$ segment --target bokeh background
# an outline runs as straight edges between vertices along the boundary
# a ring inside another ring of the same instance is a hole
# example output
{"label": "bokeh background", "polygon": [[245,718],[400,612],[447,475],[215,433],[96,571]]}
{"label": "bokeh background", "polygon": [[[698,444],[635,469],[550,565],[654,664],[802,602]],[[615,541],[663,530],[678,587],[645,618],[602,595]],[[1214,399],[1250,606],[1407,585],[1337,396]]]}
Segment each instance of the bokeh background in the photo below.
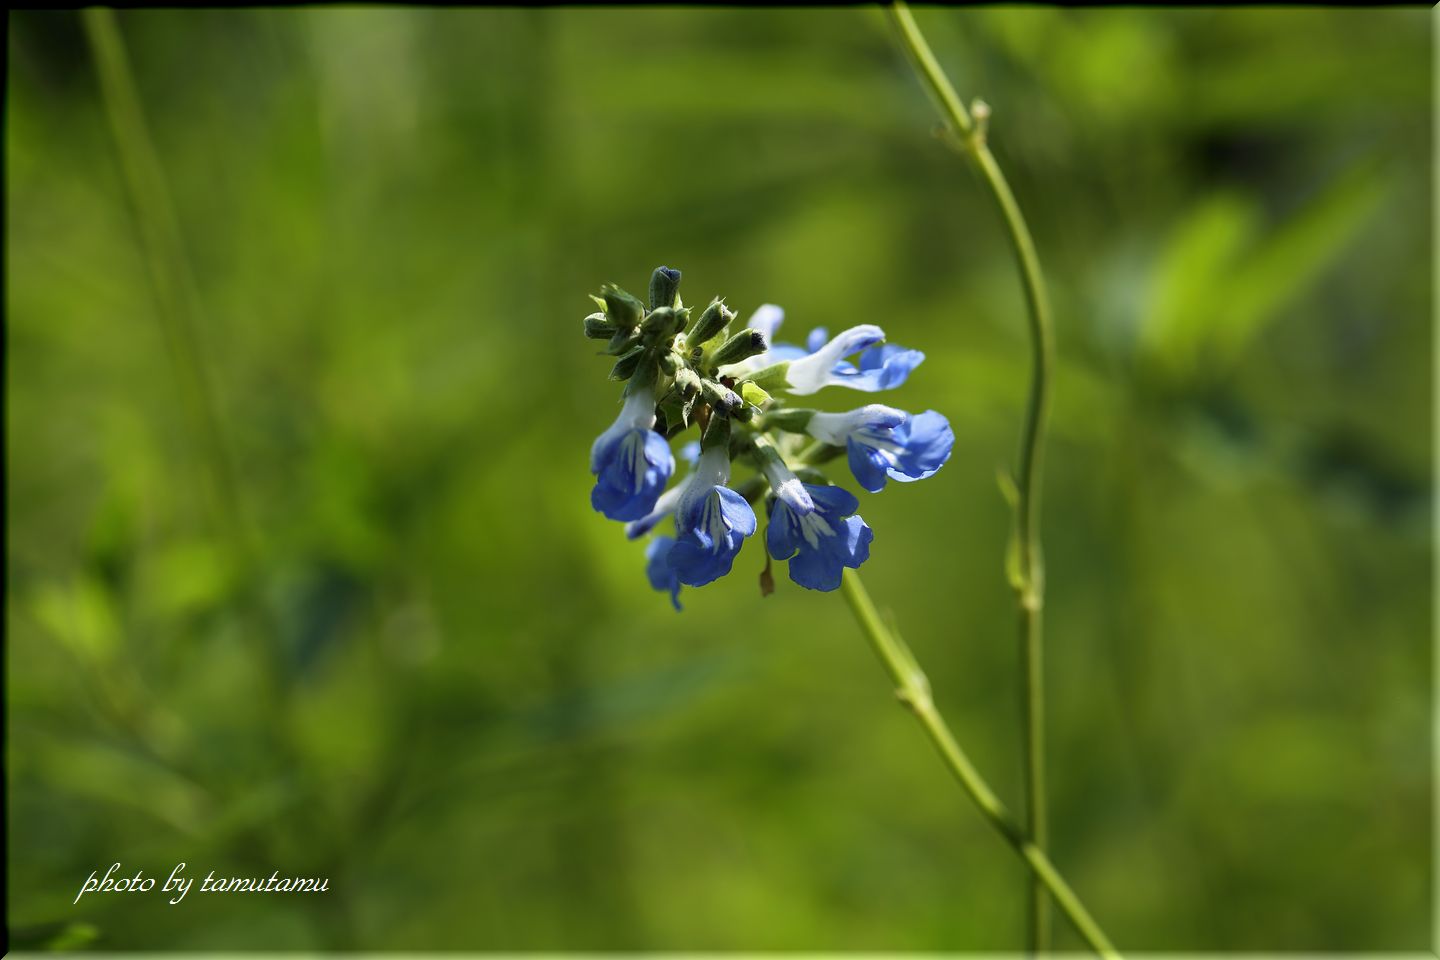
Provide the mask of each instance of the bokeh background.
{"label": "bokeh background", "polygon": [[[683,615],[644,582],[642,548],[589,508],[588,444],[613,417],[617,390],[579,325],[602,281],[641,291],[656,264],[681,267],[686,300],[784,305],[790,334],[871,321],[929,357],[892,402],[945,412],[958,435],[953,459],[935,479],[861,499],[876,536],[867,582],[929,669],[940,706],[1002,797],[1019,804],[1015,617],[1001,562],[1009,524],[995,472],[1013,456],[1027,376],[1022,301],[1002,226],[977,178],[931,134],[935,119],[880,10],[374,10],[123,11],[116,16],[149,132],[162,179],[129,189],[79,14],[10,13],[6,140],[7,822],[11,946],[110,949],[1014,949],[1022,943],[1022,869],[953,785],[891,690],[840,599],[789,585],[762,600],[754,543],[726,581],[685,594]],[[1033,226],[1055,301],[1060,346],[1045,504],[1052,854],[1112,937],[1128,950],[1421,950],[1430,942],[1431,335],[1430,26],[1426,10],[921,10],[917,13],[959,91],[992,104],[991,141]],[[116,861],[133,870],[330,876],[325,896],[74,896],[88,873]]]}

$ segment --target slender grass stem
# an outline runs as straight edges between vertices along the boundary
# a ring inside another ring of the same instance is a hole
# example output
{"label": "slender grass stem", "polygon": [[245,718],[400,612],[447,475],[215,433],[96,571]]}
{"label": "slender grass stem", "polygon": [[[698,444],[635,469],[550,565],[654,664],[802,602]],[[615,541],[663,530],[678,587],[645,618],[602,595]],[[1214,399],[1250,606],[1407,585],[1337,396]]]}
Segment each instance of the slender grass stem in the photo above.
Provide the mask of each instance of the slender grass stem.
{"label": "slender grass stem", "polygon": [[[936,59],[904,1],[897,0],[889,8],[910,59],[945,122],[951,142],[973,158],[1005,222],[1019,270],[1026,304],[1031,348],[1031,380],[1015,475],[1015,543],[1017,563],[1014,574],[1019,610],[1022,723],[1025,754],[1024,770],[1025,820],[1029,838],[1043,851],[1048,845],[1044,748],[1044,688],[1042,619],[1044,572],[1039,530],[1043,450],[1053,348],[1049,305],[1033,240],[1008,183],[985,141],[988,109],[977,103],[973,114],[965,108]],[[1048,901],[1037,874],[1029,882],[1028,936],[1031,953],[1043,952],[1049,944]]]}
{"label": "slender grass stem", "polygon": [[1037,882],[1051,896],[1085,942],[1102,958],[1121,957],[1042,849],[1031,838],[1001,802],[960,747],[932,700],[929,682],[919,664],[904,642],[883,623],[856,570],[846,569],[842,582],[842,592],[866,637],[896,686],[897,697],[913,712],[948,768],[989,823],[1026,863]]}

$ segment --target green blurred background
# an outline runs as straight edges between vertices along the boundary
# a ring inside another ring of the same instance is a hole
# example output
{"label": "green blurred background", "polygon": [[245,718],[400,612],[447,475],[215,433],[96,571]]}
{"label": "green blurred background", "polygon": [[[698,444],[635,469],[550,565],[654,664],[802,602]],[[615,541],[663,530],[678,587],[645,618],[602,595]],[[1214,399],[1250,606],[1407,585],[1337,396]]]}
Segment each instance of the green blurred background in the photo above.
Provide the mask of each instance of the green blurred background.
{"label": "green blurred background", "polygon": [[[153,281],[177,265],[146,250],[78,14],[11,13],[7,105],[7,774],[11,945],[158,948],[1007,950],[1022,943],[1022,868],[957,791],[889,687],[838,596],[755,586],[762,554],[752,542],[727,580],[685,595],[682,615],[644,583],[642,548],[589,508],[588,444],[612,418],[617,391],[579,325],[602,281],[641,290],[657,263],[682,268],[686,300],[785,305],[790,335],[872,321],[929,357],[892,402],[948,415],[958,442],[937,478],[861,500],[877,539],[865,576],[929,671],[941,707],[1003,798],[1018,805],[1018,691],[1013,603],[1000,566],[1009,520],[994,475],[1013,454],[1027,376],[1022,301],[1003,230],[978,179],[930,133],[936,119],[878,9],[122,11],[120,12],[118,16],[195,292],[168,313]],[[1128,950],[1420,950],[1430,943],[1431,280],[1430,25],[1426,10],[995,10],[918,11],[959,91],[992,104],[991,142],[1032,224],[1056,302],[1059,357],[1045,506],[1053,856],[1115,941]],[[329,875],[324,897],[93,895],[70,905],[85,876],[118,860],[131,870]]]}

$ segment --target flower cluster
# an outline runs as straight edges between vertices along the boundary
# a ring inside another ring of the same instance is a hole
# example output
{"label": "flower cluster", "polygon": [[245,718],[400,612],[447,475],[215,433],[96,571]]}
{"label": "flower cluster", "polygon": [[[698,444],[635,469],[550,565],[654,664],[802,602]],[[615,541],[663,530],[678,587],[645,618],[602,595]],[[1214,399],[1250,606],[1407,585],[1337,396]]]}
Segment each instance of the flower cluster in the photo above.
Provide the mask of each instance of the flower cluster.
{"label": "flower cluster", "polygon": [[[625,522],[631,540],[653,533],[662,522],[673,517],[674,535],[655,534],[646,548],[646,573],[654,589],[668,592],[677,610],[681,586],[703,586],[728,574],[744,542],[759,528],[752,504],[764,499],[767,560],[761,588],[769,590],[769,558],[788,563],[790,579],[804,588],[826,591],[839,587],[844,567],[857,568],[868,558],[874,533],[860,515],[858,498],[828,481],[820,468],[843,455],[857,483],[868,492],[880,492],[890,479],[909,482],[931,476],[948,460],[954,437],[946,417],[932,410],[915,415],[877,403],[835,413],[788,405],[786,397],[806,397],[832,385],[870,393],[899,386],[924,359],[923,353],[885,343],[885,332],[875,325],[858,325],[831,337],[823,327],[811,332],[804,347],[773,342],[784,312],[773,304],[758,308],[743,329],[731,330],[737,315],[718,297],[697,313],[684,305],[678,293],[681,272],[664,266],[653,271],[647,305],[615,285],[605,285],[583,327],[587,338],[607,341],[605,352],[616,358],[609,378],[626,383],[617,420],[596,439],[591,449],[592,507],[608,518]],[[680,450],[690,469],[683,479],[670,486],[676,467],[671,440],[696,425],[701,437]],[[749,468],[749,477],[732,485],[732,467]]]}

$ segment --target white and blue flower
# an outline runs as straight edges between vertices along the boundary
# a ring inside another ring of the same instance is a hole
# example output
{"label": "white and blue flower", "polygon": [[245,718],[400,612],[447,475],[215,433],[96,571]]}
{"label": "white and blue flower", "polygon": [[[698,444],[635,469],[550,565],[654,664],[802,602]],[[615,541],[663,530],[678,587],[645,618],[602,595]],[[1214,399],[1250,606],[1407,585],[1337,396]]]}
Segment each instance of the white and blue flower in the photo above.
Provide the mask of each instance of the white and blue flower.
{"label": "white and blue flower", "polygon": [[[804,347],[774,341],[774,336],[784,318],[784,311],[776,305],[766,304],[757,309],[747,324],[748,328],[761,330],[772,345],[768,351],[722,370],[726,375],[741,378],[777,363],[789,363],[786,377],[789,393],[808,396],[827,386],[842,386],[867,392],[874,392],[899,386],[925,358],[921,351],[884,343],[885,333],[880,327],[868,324],[853,327],[831,339],[823,326],[811,331]],[[860,354],[854,363],[845,359]]]}
{"label": "white and blue flower", "polygon": [[843,488],[802,483],[779,459],[772,459],[764,468],[775,495],[771,504],[766,536],[768,553],[777,561],[789,561],[789,574],[792,581],[805,588],[820,591],[832,591],[840,587],[843,568],[857,568],[868,559],[874,531],[854,512],[858,509],[858,499]]}
{"label": "white and blue flower", "polygon": [[726,485],[730,469],[728,445],[720,444],[702,453],[693,472],[684,483],[674,506],[677,538],[667,555],[667,562],[675,572],[679,583],[696,587],[705,585],[728,574],[744,540],[755,533],[757,522],[749,503]]}
{"label": "white and blue flower", "polygon": [[591,471],[597,478],[591,497],[593,508],[612,520],[628,521],[639,520],[652,512],[674,469],[674,458],[666,439],[652,429],[656,420],[654,391],[650,387],[630,391],[616,422],[596,439],[591,450]]}
{"label": "white and blue flower", "polygon": [[856,479],[865,490],[874,493],[883,490],[888,478],[908,482],[927,478],[937,472],[949,458],[954,442],[954,435],[947,418],[933,410],[913,416],[901,410],[877,403],[844,413],[815,413],[805,428],[811,436],[830,444],[846,447],[849,465]]}

